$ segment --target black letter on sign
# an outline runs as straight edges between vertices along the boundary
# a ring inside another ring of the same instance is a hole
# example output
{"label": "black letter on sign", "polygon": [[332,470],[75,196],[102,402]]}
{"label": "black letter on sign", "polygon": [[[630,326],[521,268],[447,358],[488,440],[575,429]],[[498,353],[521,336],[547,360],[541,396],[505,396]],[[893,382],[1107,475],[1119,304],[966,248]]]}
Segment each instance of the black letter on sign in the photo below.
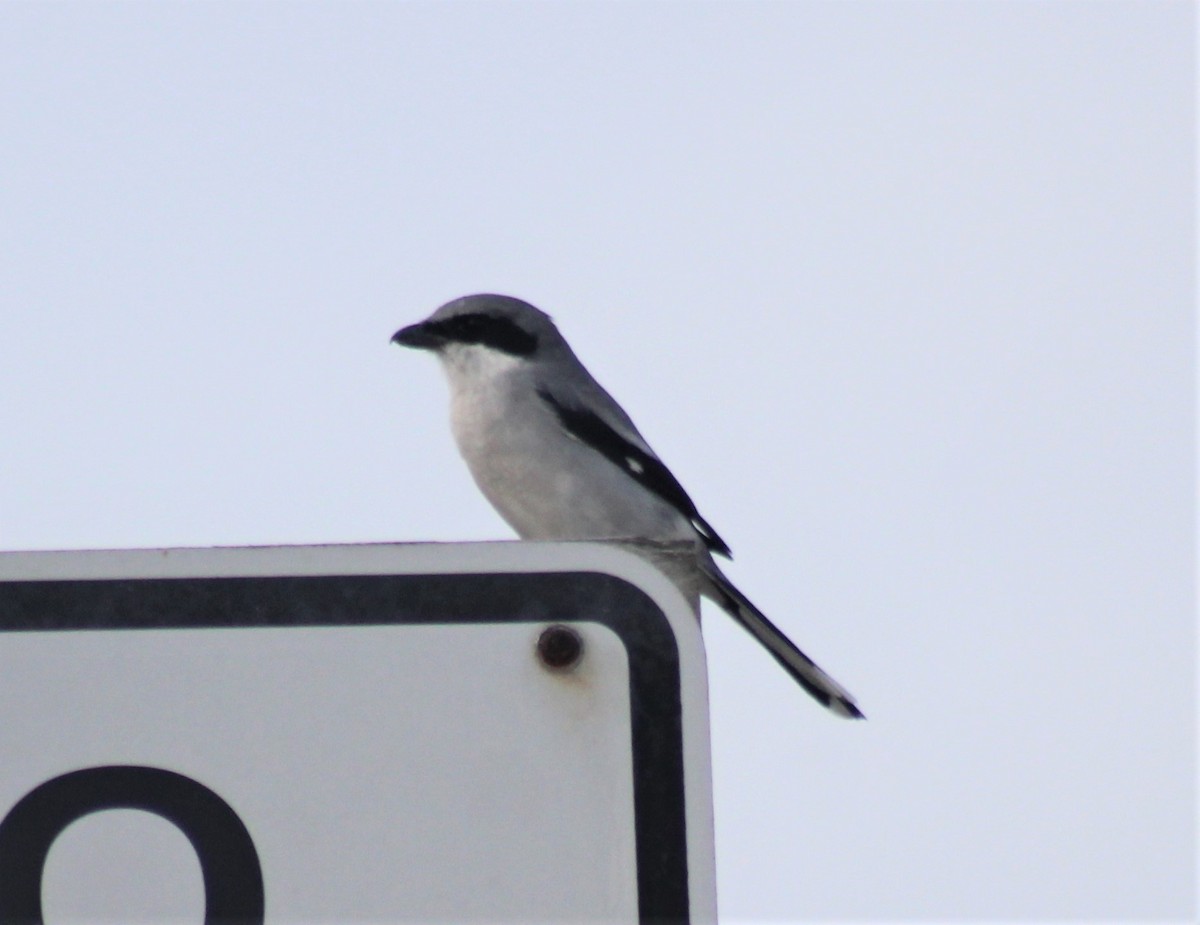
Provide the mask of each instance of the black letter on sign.
{"label": "black letter on sign", "polygon": [[21,799],[0,823],[0,924],[5,925],[42,925],[41,887],[45,862],[53,842],[70,824],[91,813],[111,809],[140,809],[160,816],[178,827],[190,841],[201,865],[206,903],[205,925],[251,925],[264,922],[264,891],[260,864],[250,834],[232,808],[210,789],[181,774],[151,767],[107,766],[74,771],[45,782]]}

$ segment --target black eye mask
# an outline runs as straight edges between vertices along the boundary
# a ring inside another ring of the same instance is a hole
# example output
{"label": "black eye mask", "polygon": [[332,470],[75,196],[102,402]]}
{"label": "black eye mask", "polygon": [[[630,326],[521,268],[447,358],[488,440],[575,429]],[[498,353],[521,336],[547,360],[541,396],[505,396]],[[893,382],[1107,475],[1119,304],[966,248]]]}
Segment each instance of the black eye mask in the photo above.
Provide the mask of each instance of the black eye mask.
{"label": "black eye mask", "polygon": [[423,326],[428,333],[449,342],[483,345],[514,356],[529,356],[537,350],[538,338],[507,318],[481,313],[459,315],[439,321],[429,322]]}

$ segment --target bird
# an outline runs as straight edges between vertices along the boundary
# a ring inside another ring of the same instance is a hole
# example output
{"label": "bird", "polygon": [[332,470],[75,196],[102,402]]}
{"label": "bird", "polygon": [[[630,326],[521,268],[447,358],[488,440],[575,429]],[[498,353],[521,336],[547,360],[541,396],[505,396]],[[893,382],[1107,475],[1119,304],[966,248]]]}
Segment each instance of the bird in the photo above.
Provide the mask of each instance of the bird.
{"label": "bird", "polygon": [[450,426],[458,448],[481,493],[521,538],[531,540],[608,540],[637,538],[692,545],[701,594],[713,600],[756,639],[807,693],[839,717],[865,719],[851,694],[804,653],[724,575],[713,556],[731,557],[730,547],[700,513],[683,487],[651,448],[622,407],[598,383],[579,360],[549,315],[517,297],[475,293],[445,303],[424,320],[397,330],[390,342],[436,354],[450,387]]}

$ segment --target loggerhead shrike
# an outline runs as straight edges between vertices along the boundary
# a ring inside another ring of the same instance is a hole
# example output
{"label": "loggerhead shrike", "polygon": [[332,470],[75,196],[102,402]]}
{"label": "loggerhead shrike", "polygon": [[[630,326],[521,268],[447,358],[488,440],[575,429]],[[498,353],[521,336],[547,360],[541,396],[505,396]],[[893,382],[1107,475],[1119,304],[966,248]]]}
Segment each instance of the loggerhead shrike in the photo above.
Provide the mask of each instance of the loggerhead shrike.
{"label": "loggerhead shrike", "polygon": [[686,492],[638,432],[628,416],[581,364],[548,315],[519,299],[485,293],[463,297],[443,305],[426,320],[395,332],[392,342],[435,352],[451,386],[451,426],[459,449],[482,493],[522,538],[534,540],[645,539],[693,542],[702,593],[715,601],[752,634],[808,693],[839,716],[864,718],[851,695],[804,654],[724,576],[711,555],[731,556],[729,547],[702,517]]}

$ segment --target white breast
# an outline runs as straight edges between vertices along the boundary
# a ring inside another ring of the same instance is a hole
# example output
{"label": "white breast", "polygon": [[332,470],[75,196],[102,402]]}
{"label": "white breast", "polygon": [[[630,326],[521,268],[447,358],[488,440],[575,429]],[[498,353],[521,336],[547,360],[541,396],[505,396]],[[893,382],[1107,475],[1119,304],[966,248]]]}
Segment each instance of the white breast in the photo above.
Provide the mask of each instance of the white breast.
{"label": "white breast", "polygon": [[460,451],[481,491],[521,537],[531,539],[646,538],[700,541],[692,525],[676,510],[638,484],[611,462],[564,431],[554,413],[536,393],[533,374],[523,360],[469,345],[444,352],[443,362],[451,387],[452,430]]}

